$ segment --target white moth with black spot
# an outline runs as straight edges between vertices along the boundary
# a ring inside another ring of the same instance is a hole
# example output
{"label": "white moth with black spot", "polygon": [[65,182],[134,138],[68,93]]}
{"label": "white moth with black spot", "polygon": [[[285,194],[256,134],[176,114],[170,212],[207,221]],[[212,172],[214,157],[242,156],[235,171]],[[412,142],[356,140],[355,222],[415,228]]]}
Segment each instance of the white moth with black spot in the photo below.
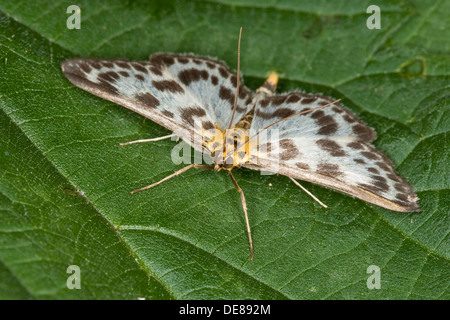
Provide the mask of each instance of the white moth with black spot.
{"label": "white moth with black spot", "polygon": [[[191,164],[158,182],[132,192],[147,189],[184,172],[193,167],[227,171],[240,194],[246,220],[252,260],[253,249],[244,194],[231,173],[232,168],[242,167],[273,172],[287,176],[321,204],[325,206],[294,179],[305,180],[338,190],[387,209],[405,212],[419,211],[418,198],[408,183],[395,172],[391,161],[370,143],[377,137],[374,130],[366,125],[345,107],[325,96],[294,92],[278,95],[274,94],[278,79],[274,72],[255,93],[243,86],[239,74],[239,59],[237,75],[223,63],[211,58],[185,54],[154,54],[146,61],[83,59],[71,59],[62,63],[63,74],[76,86],[93,94],[126,107],[148,118],[173,132],[197,150],[210,156],[214,165]],[[126,143],[161,140],[157,138]]]}

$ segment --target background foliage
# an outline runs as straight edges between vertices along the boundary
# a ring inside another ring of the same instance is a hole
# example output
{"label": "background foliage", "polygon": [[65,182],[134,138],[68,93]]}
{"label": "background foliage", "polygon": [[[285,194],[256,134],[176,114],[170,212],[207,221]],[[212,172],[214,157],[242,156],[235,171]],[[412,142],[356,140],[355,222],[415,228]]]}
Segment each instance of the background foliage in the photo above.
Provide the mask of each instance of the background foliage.
{"label": "background foliage", "polygon": [[[139,297],[158,299],[448,299],[450,273],[448,143],[450,92],[450,28],[448,17],[450,2],[442,0],[378,1],[261,1],[239,0],[207,1],[76,1],[82,12],[81,30],[66,29],[67,9],[71,1],[27,1],[0,1],[0,299],[135,299]],[[244,27],[240,60],[246,85],[255,90],[271,69],[283,72],[279,92],[297,89],[323,93],[340,99],[379,133],[375,145],[393,160],[398,171],[410,181],[421,199],[422,213],[408,214],[392,212],[308,183],[303,184],[331,208],[324,210],[283,176],[263,176],[247,169],[237,170],[235,176],[246,193],[255,249],[255,261],[250,261],[244,221],[238,194],[225,174],[194,170],[149,191],[130,196],[129,191],[160,179],[179,168],[169,160],[174,141],[119,147],[120,142],[169,134],[167,130],[119,106],[86,93],[70,84],[61,73],[59,62],[71,57],[126,58],[141,61],[156,52],[190,52],[217,57],[235,69],[238,29]],[[366,29],[367,6],[378,3],[382,11],[381,30]],[[82,273],[82,290],[66,289],[67,266],[79,265]],[[381,290],[367,290],[368,265],[381,267]]]}

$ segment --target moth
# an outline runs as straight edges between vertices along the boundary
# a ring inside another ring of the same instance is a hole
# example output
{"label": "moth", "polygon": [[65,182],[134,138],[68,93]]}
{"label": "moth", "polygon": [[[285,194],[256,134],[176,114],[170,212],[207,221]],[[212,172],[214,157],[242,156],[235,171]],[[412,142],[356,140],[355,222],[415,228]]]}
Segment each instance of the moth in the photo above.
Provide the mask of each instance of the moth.
{"label": "moth", "polygon": [[[253,257],[253,247],[245,197],[231,171],[240,167],[271,172],[286,176],[322,205],[327,207],[299,183],[296,179],[308,181],[337,190],[376,205],[395,211],[408,212],[419,211],[418,198],[409,184],[397,174],[391,161],[370,143],[377,137],[374,131],[338,101],[319,94],[308,94],[297,91],[281,94],[275,94],[278,81],[277,73],[272,73],[258,90],[253,92],[243,85],[239,72],[240,62],[239,57],[237,72],[231,71],[225,63],[212,58],[187,54],[160,53],[151,55],[148,61],[131,61],[123,59],[108,60],[84,58],[67,60],[62,63],[62,71],[69,81],[81,89],[130,109],[150,119],[175,133],[164,137],[127,142],[121,145],[165,139],[176,135],[211,159],[212,165],[190,164],[159,181],[148,186],[132,191],[132,193],[151,188],[192,168],[211,169],[217,171],[226,170],[240,195],[248,234],[251,260]],[[240,54],[240,39],[239,35],[238,58]]]}

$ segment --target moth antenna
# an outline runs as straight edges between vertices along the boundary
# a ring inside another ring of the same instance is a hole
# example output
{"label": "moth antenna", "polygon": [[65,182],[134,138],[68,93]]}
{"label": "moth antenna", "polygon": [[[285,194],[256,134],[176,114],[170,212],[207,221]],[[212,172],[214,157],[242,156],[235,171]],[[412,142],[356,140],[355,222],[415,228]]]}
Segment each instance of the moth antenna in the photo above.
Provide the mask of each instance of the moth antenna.
{"label": "moth antenna", "polygon": [[229,129],[231,128],[232,124],[235,114],[237,107],[238,98],[239,94],[240,80],[240,48],[242,31],[242,27],[241,26],[239,34],[238,47],[238,54],[237,73],[236,94],[235,99],[232,116],[230,120],[230,122],[228,128]]}

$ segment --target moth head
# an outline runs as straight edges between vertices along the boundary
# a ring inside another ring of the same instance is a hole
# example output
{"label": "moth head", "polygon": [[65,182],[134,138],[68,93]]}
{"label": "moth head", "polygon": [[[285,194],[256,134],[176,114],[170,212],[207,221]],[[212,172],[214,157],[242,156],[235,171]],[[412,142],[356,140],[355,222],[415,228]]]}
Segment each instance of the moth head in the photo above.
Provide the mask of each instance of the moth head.
{"label": "moth head", "polygon": [[247,136],[246,131],[237,128],[233,128],[222,132],[223,134],[222,143],[216,144],[211,153],[211,156],[215,165],[215,170],[219,171],[223,169],[229,171],[236,167],[239,167],[248,160],[248,155],[247,153],[245,140]]}
{"label": "moth head", "polygon": [[222,150],[218,150],[214,151],[211,155],[213,159],[214,165],[214,170],[218,172],[219,171],[223,169],[229,171],[233,169],[234,167],[238,167],[239,165],[235,160],[235,156],[234,158],[233,154],[227,155],[223,148]]}

